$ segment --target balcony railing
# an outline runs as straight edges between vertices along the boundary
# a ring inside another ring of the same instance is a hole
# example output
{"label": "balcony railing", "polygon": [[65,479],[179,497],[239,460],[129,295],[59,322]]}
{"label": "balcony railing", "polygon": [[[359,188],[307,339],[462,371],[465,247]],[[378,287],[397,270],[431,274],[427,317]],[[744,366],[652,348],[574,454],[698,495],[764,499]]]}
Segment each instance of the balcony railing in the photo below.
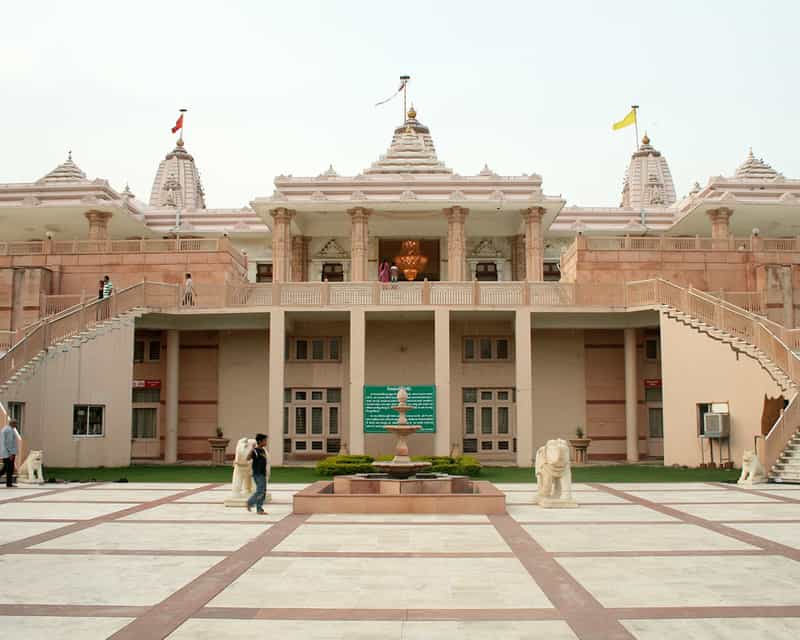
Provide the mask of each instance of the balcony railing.
{"label": "balcony railing", "polygon": [[719,238],[700,237],[646,236],[578,236],[568,251],[581,250],[606,251],[736,251],[783,252],[800,251],[800,237],[781,238],[762,238],[758,236]]}
{"label": "balcony railing", "polygon": [[152,239],[130,240],[47,240],[23,242],[0,242],[0,255],[17,256],[51,254],[97,254],[140,253],[207,252],[226,251],[238,263],[246,269],[246,258],[225,238],[188,238],[186,239]]}

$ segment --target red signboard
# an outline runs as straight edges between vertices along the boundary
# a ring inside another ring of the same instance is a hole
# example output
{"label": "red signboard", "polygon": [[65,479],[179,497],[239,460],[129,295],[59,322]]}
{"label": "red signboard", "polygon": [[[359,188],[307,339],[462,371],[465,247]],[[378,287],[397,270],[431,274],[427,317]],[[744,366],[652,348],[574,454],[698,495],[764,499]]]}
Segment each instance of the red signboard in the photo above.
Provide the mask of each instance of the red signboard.
{"label": "red signboard", "polygon": [[140,389],[161,389],[161,380],[133,380],[133,388]]}
{"label": "red signboard", "polygon": [[644,385],[645,389],[662,389],[662,379],[644,379]]}

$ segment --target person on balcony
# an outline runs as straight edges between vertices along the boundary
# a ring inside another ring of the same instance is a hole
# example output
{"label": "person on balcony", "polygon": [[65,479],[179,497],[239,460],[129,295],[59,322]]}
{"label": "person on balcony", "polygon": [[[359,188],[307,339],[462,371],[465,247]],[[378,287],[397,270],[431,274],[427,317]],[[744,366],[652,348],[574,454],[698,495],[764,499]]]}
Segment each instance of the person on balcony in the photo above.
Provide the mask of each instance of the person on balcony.
{"label": "person on balcony", "polygon": [[398,282],[399,276],[400,271],[396,264],[392,263],[390,270],[390,279],[392,284],[396,284]]}
{"label": "person on balcony", "polygon": [[384,258],[381,263],[379,269],[378,278],[380,282],[385,284],[389,283],[390,277],[390,266],[388,261]]}
{"label": "person on balcony", "polygon": [[183,301],[183,306],[194,306],[194,298],[193,281],[190,273],[186,273],[185,276],[184,288]]}

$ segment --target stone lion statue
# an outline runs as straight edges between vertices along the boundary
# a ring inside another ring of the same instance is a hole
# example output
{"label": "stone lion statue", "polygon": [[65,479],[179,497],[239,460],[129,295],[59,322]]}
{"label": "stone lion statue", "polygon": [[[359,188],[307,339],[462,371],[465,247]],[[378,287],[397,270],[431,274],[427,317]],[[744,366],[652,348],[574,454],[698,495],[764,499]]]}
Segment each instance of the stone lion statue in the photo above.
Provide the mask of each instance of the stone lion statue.
{"label": "stone lion statue", "polygon": [[43,469],[43,452],[40,450],[31,450],[24,461],[19,467],[17,471],[17,478],[18,482],[33,484],[44,484]]}
{"label": "stone lion statue", "polygon": [[254,492],[255,488],[253,477],[251,461],[247,457],[256,445],[256,441],[251,438],[243,437],[237,442],[233,464],[232,492],[231,498],[247,498]]}
{"label": "stone lion statue", "polygon": [[737,484],[751,484],[768,482],[764,468],[754,450],[746,450],[743,452],[742,471]]}
{"label": "stone lion statue", "polygon": [[565,506],[575,506],[572,501],[571,486],[570,450],[567,441],[563,439],[552,439],[537,450],[535,460],[535,471],[538,488],[537,502],[544,506],[556,506],[559,502]]}

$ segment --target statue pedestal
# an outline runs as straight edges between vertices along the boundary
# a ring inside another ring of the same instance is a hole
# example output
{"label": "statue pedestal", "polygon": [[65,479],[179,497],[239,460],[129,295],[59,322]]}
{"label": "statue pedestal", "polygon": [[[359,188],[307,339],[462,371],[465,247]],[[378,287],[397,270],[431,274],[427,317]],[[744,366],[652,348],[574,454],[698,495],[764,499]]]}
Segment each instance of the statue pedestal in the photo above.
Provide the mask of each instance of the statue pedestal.
{"label": "statue pedestal", "polygon": [[[229,496],[224,502],[225,507],[235,507],[242,508],[246,507],[247,501],[249,498],[249,496]],[[271,502],[271,494],[268,492],[266,495],[264,504],[267,504]]]}
{"label": "statue pedestal", "polygon": [[765,478],[758,478],[754,480],[750,479],[741,480],[741,479],[737,481],[737,485],[744,486],[750,486],[762,484],[765,484],[769,481]]}
{"label": "statue pedestal", "polygon": [[575,508],[579,506],[574,500],[557,498],[537,497],[537,503],[540,507],[547,508]]}

